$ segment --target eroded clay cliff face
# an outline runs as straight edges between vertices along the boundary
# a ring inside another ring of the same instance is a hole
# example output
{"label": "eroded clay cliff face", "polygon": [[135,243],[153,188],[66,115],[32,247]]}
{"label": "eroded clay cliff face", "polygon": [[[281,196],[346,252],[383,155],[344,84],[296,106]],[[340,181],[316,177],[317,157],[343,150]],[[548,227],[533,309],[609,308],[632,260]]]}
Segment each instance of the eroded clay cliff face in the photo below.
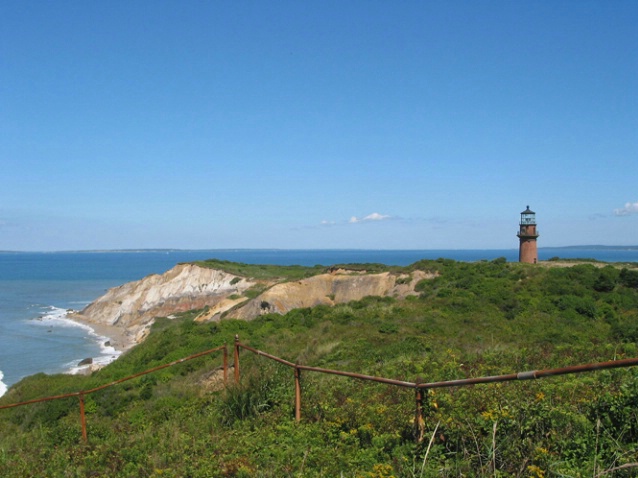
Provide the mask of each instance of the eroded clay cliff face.
{"label": "eroded clay cliff face", "polygon": [[284,314],[295,308],[313,307],[321,304],[332,305],[358,300],[368,296],[390,296],[400,298],[415,294],[414,287],[420,280],[434,277],[434,275],[419,271],[397,275],[388,272],[373,274],[340,270],[293,282],[259,284],[267,289],[256,298],[250,299],[243,293],[258,284],[254,281],[218,270],[200,267],[193,264],[180,264],[162,275],[155,275],[111,289],[74,317],[79,320],[94,324],[115,327],[125,333],[132,343],[139,343],[144,339],[156,317],[167,317],[178,312],[195,309],[205,309],[195,320],[202,321],[219,320],[223,317],[251,320],[265,313]]}
{"label": "eroded clay cliff face", "polygon": [[254,285],[252,281],[217,270],[199,267],[192,264],[181,264],[163,274],[150,275],[141,280],[128,283],[110,290],[76,315],[77,319],[91,323],[113,326],[124,329],[133,340],[139,343],[145,336],[148,329],[156,317],[168,316],[174,313],[187,310],[203,308],[207,306],[215,306],[233,294],[241,295],[247,289]]}
{"label": "eroded clay cliff face", "polygon": [[[422,271],[416,271],[409,275],[396,275],[388,272],[375,274],[356,273],[344,271],[328,274],[322,274],[298,281],[277,284],[243,305],[229,312],[227,317],[248,320],[267,313],[275,313],[284,314],[294,309],[299,308],[313,307],[319,305],[334,305],[359,300],[367,296],[388,296],[403,298],[409,295],[415,295],[414,287],[420,280],[435,277]],[[211,311],[204,319],[213,320],[218,319],[222,316]]]}

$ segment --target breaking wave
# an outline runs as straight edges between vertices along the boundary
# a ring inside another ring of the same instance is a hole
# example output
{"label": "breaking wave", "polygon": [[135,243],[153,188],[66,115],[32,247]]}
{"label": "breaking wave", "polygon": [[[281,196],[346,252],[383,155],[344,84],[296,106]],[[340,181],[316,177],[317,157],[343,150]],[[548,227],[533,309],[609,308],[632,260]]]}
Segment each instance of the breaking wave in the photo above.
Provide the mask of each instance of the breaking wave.
{"label": "breaking wave", "polygon": [[4,372],[0,371],[0,397],[4,395],[5,394],[7,390],[7,386],[6,385],[2,380],[4,377],[3,373]]}
{"label": "breaking wave", "polygon": [[46,326],[53,326],[79,328],[85,331],[92,341],[99,345],[100,351],[99,355],[92,357],[92,365],[78,365],[83,360],[83,356],[66,364],[67,373],[74,374],[80,373],[94,366],[104,366],[115,360],[122,353],[110,345],[110,338],[97,334],[93,328],[88,325],[80,323],[68,318],[69,310],[58,308],[59,307],[50,306],[45,314],[34,320],[41,325]]}

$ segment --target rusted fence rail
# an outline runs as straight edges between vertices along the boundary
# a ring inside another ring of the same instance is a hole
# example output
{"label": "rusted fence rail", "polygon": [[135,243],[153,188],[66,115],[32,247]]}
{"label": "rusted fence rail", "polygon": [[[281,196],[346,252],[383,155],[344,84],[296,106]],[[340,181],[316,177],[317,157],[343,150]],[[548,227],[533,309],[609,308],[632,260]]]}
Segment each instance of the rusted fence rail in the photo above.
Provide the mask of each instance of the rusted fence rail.
{"label": "rusted fence rail", "polygon": [[574,366],[561,368],[522,372],[503,375],[474,378],[437,382],[419,384],[418,387],[423,389],[440,388],[447,388],[472,385],[480,384],[522,380],[529,380],[561,375],[580,373],[599,370],[634,366],[638,365],[638,358],[632,358]]}
{"label": "rusted fence rail", "polygon": [[[294,369],[295,395],[295,418],[298,423],[301,419],[301,372],[311,372],[341,376],[415,390],[415,436],[418,441],[423,435],[423,391],[435,388],[449,388],[511,381],[539,379],[554,376],[587,372],[606,369],[629,367],[638,365],[638,358],[633,358],[551,369],[539,370],[492,376],[480,377],[428,383],[411,382],[344,371],[308,366],[294,363],[254,348],[240,342],[239,336],[235,336],[234,351],[234,383],[240,383],[240,350],[244,349],[250,352]],[[88,395],[118,384],[153,372],[223,350],[223,374],[225,387],[228,383],[228,358],[227,345],[219,347],[192,355],[91,389],[0,406],[0,410],[32,404],[74,397],[79,397],[83,441],[87,441],[86,421],[84,410],[84,397]]]}
{"label": "rusted fence rail", "polygon": [[539,370],[492,376],[481,377],[428,383],[410,382],[335,370],[299,365],[261,351],[241,343],[236,335],[235,340],[235,380],[239,383],[239,350],[242,348],[256,354],[278,362],[294,369],[295,389],[295,417],[298,422],[301,418],[301,389],[300,382],[302,370],[312,372],[344,376],[360,380],[371,381],[388,385],[415,389],[415,437],[419,440],[423,437],[422,428],[424,423],[423,416],[423,390],[438,388],[447,388],[522,380],[529,380],[561,375],[587,372],[606,369],[629,367],[638,365],[638,358],[634,358],[587,364],[560,368]]}
{"label": "rusted fence rail", "polygon": [[88,395],[127,381],[173,366],[207,355],[223,350],[223,368],[224,384],[227,384],[228,360],[227,346],[223,345],[218,347],[182,358],[172,362],[155,367],[91,389],[54,396],[36,399],[0,406],[0,410],[28,405],[38,403],[75,397],[79,397],[80,411],[80,415],[82,430],[82,436],[85,443],[88,439],[84,405],[84,397]]}

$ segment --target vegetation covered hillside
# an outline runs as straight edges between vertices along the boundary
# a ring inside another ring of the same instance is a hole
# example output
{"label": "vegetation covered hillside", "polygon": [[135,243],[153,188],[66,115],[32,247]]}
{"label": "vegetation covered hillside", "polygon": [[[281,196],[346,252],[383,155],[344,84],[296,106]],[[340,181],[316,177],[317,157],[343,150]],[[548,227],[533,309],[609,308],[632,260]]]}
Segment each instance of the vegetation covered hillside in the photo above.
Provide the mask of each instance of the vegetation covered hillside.
{"label": "vegetation covered hillside", "polygon": [[[415,441],[415,391],[343,377],[305,372],[302,376],[302,420],[295,423],[293,371],[289,368],[243,350],[241,357],[242,382],[223,390],[219,373],[221,355],[205,356],[86,396],[88,444],[82,443],[77,397],[0,411],[0,476],[105,477],[384,477],[487,476],[555,477],[635,476],[638,472],[638,368],[616,369],[536,380],[434,390],[426,395],[422,441]],[[92,376],[32,376],[15,385],[0,401],[0,405],[90,388],[223,344],[232,345],[236,333],[243,343],[295,363],[409,381],[429,382],[503,374],[638,357],[638,269],[588,264],[549,268],[496,261],[473,263],[440,260],[419,262],[403,269],[437,271],[438,277],[418,283],[419,296],[402,300],[372,297],[343,305],[293,310],[284,316],[268,314],[249,322],[229,320],[199,324],[192,320],[200,311],[190,311],[173,320],[158,320],[147,340]]]}

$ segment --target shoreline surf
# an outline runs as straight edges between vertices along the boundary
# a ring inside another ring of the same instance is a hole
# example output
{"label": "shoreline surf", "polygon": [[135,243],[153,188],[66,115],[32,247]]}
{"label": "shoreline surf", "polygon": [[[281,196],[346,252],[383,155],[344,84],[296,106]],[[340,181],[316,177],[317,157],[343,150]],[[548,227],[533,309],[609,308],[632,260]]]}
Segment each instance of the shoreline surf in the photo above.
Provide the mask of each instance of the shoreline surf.
{"label": "shoreline surf", "polygon": [[[64,373],[74,374],[81,373],[95,365],[104,366],[118,358],[124,351],[123,342],[115,332],[115,330],[110,330],[80,321],[73,318],[77,311],[70,309],[63,309],[53,306],[49,307],[50,312],[43,315],[33,320],[43,326],[51,327],[55,326],[60,327],[71,327],[83,329],[90,340],[99,346],[99,353],[92,357],[79,357],[63,365],[66,370]],[[80,365],[81,362],[88,358],[92,359],[92,364],[84,365]]]}
{"label": "shoreline surf", "polygon": [[[101,327],[77,320],[71,317],[78,312],[72,309],[64,309],[53,306],[47,306],[42,314],[36,318],[28,319],[28,322],[36,326],[48,328],[47,332],[51,333],[55,329],[74,328],[83,330],[88,340],[98,347],[97,353],[90,357],[80,356],[60,365],[61,373],[76,374],[107,365],[117,359],[127,348],[126,341],[122,340],[116,330],[105,327]],[[8,386],[3,383],[0,387],[0,396],[7,392]],[[91,364],[80,365],[81,361],[91,358]]]}
{"label": "shoreline surf", "polygon": [[0,371],[0,397],[2,397],[6,392],[8,388],[7,386],[2,380],[4,377],[4,375],[2,371]]}
{"label": "shoreline surf", "polygon": [[[73,328],[83,330],[87,338],[97,346],[97,352],[91,356],[80,356],[59,365],[60,371],[55,373],[77,374],[88,373],[109,364],[115,360],[125,351],[134,345],[131,340],[127,338],[125,333],[113,327],[102,326],[81,321],[74,317],[77,312],[71,309],[64,309],[53,306],[48,306],[43,309],[43,313],[37,317],[25,320],[29,323],[38,327],[48,328],[47,332],[51,333],[55,329]],[[0,398],[8,391],[9,387],[4,381],[4,372],[0,369]],[[79,365],[86,359],[91,359],[89,364]]]}

